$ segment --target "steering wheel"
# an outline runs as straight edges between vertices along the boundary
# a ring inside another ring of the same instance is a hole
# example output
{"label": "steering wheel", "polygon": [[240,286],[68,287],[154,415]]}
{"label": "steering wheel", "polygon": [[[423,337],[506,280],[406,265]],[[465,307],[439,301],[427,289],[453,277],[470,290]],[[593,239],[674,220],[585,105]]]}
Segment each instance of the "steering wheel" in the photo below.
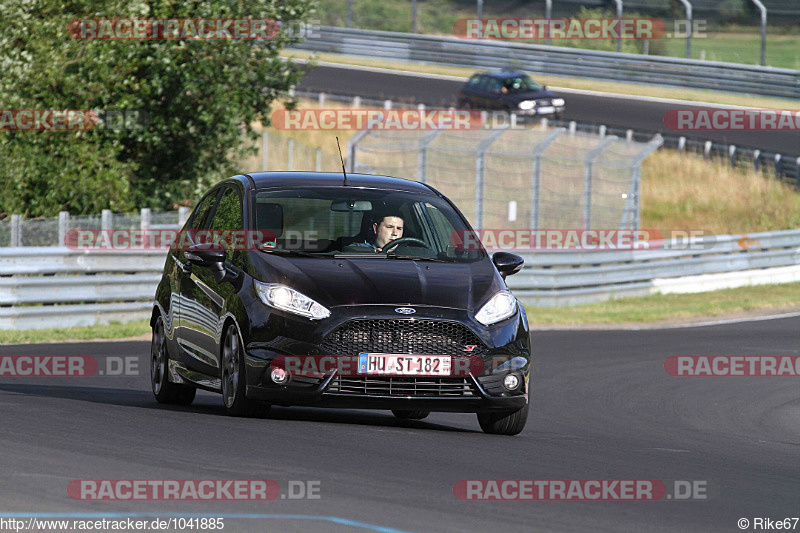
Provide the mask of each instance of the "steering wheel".
{"label": "steering wheel", "polygon": [[388,242],[382,249],[382,251],[388,253],[388,248],[393,248],[399,245],[414,242],[412,243],[418,244],[427,249],[433,251],[433,249],[425,242],[420,239],[411,237],[404,237]]}

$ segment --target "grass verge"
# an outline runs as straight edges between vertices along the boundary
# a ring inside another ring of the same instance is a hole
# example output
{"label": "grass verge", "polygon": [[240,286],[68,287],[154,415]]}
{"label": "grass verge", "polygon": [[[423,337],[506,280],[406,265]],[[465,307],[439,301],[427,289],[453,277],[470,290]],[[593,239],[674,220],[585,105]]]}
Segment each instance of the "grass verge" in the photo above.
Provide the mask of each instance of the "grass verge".
{"label": "grass verge", "polygon": [[784,284],[754,286],[692,294],[672,294],[620,299],[568,307],[542,307],[526,306],[530,325],[559,326],[613,325],[638,324],[660,322],[674,323],[695,322],[700,318],[711,318],[725,316],[749,314],[766,314],[787,310],[797,310],[800,306],[800,282]]}
{"label": "grass verge", "polygon": [[148,319],[123,323],[116,322],[106,325],[98,325],[86,327],[59,328],[32,330],[0,330],[0,344],[27,343],[60,342],[110,339],[119,339],[135,337],[139,337],[150,333],[150,327]]}
{"label": "grass verge", "polygon": [[[586,79],[551,76],[530,72],[536,81],[549,86],[639,96],[666,98],[700,102],[743,106],[756,108],[797,109],[797,102],[793,100],[711,91],[673,87],[665,87]],[[318,61],[416,72],[420,73],[448,75],[466,78],[477,71],[472,68],[451,67],[428,64],[390,61],[385,59],[376,59],[352,57],[339,54],[319,53],[313,56]],[[283,50],[280,55],[300,59],[308,59],[312,56],[311,52],[295,50]]]}

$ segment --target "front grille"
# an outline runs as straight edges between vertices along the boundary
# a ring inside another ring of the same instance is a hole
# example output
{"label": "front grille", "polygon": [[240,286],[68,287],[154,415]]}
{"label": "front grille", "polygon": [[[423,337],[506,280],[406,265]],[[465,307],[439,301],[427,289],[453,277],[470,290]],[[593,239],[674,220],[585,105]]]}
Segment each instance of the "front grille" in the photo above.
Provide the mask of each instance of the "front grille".
{"label": "front grille", "polygon": [[439,398],[448,398],[452,397],[473,398],[477,396],[468,378],[409,377],[360,377],[336,376],[326,392],[345,395],[386,396],[401,396]]}
{"label": "front grille", "polygon": [[[480,355],[486,352],[486,348],[476,335],[465,326],[457,322],[414,319],[387,319],[369,320],[350,320],[337,328],[325,338],[320,348],[328,355],[357,355],[361,353],[415,354],[430,355]],[[471,350],[467,346],[475,346]]]}
{"label": "front grille", "polygon": [[537,100],[536,102],[536,106],[539,107],[545,106],[549,106],[551,105],[551,101],[549,100]]}

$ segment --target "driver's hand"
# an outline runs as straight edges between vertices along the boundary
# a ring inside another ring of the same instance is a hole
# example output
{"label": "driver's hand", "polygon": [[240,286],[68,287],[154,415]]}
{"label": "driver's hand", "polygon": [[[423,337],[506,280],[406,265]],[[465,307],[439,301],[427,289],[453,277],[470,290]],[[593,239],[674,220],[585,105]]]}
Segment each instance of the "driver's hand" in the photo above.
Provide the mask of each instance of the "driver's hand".
{"label": "driver's hand", "polygon": [[375,251],[375,253],[379,253],[382,252],[382,248],[376,248]]}

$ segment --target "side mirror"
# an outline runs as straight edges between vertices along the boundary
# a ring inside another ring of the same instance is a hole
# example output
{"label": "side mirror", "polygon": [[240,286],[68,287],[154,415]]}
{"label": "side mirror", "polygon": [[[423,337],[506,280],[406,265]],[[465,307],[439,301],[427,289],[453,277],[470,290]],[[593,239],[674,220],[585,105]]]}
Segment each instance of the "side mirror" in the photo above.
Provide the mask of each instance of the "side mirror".
{"label": "side mirror", "polygon": [[207,244],[197,244],[188,248],[185,253],[186,259],[191,263],[198,266],[208,267],[213,270],[218,269],[222,270],[222,266],[226,257],[225,251],[216,246],[211,246]]}
{"label": "side mirror", "polygon": [[191,263],[198,266],[208,267],[211,271],[214,280],[218,283],[229,282],[233,283],[239,276],[235,269],[233,270],[225,267],[226,251],[216,244],[197,244],[188,248],[185,254],[186,259]]}
{"label": "side mirror", "polygon": [[497,252],[492,257],[493,262],[503,278],[516,273],[520,271],[524,264],[524,259],[517,255],[506,252]]}

